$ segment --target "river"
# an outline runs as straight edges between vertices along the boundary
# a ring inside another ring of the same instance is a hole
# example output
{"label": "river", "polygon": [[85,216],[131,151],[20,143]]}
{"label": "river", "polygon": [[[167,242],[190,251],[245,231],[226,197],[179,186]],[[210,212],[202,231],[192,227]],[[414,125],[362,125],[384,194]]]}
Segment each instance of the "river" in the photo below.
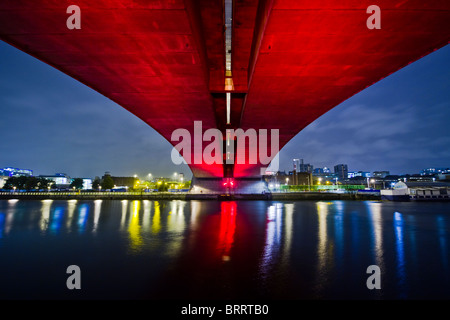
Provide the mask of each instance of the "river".
{"label": "river", "polygon": [[[93,201],[61,200],[0,200],[0,299],[274,299],[450,299],[450,203],[428,203],[369,201],[298,201],[291,202],[273,201],[137,201],[97,200]],[[66,271],[71,264],[79,267],[80,290],[69,290],[66,285],[70,274]],[[368,289],[367,280],[372,274],[366,271],[372,265],[379,267],[380,289]]]}

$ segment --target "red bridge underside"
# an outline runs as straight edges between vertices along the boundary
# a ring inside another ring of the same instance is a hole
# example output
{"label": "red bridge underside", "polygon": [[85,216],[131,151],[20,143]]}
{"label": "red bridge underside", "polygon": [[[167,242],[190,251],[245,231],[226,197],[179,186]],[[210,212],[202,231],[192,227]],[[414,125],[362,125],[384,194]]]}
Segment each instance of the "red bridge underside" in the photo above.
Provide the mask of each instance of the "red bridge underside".
{"label": "red bridge underside", "polygon": [[[74,0],[1,0],[0,5],[0,39],[39,59],[76,79],[114,101],[140,118],[170,141],[172,132],[178,128],[185,128],[193,132],[193,121],[202,121],[204,130],[211,128],[224,129],[226,120],[225,85],[224,12],[223,1],[209,0]],[[231,105],[231,124],[233,128],[280,129],[280,148],[305,127],[324,113],[365,88],[414,61],[447,44],[450,38],[450,0],[406,0],[402,1],[372,0],[266,0],[233,0],[232,71],[234,87]],[[196,177],[223,177],[222,165],[193,164],[189,166]],[[377,4],[381,9],[381,30],[369,30],[366,26],[367,6]],[[67,7],[74,4],[81,8],[81,30],[70,30],[66,27]],[[259,176],[261,164],[234,166],[234,177]]]}

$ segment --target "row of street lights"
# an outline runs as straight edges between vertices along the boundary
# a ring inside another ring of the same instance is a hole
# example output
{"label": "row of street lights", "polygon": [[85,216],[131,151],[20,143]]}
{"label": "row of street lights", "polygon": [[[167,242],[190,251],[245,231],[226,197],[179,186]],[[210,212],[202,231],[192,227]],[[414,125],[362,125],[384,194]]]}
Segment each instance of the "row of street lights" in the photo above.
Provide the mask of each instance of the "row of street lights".
{"label": "row of street lights", "polygon": [[[367,178],[367,186],[369,189],[372,183],[374,189],[376,185],[375,182],[376,182],[375,179],[371,179]],[[320,185],[322,181],[322,178],[319,177],[318,179],[318,183],[316,184]],[[338,178],[336,177],[332,179],[336,180],[335,181],[335,184],[337,187],[338,183]],[[286,185],[290,184],[289,183],[289,179],[287,176],[286,181]],[[310,185],[309,178],[310,177],[306,177],[308,178],[308,185]]]}
{"label": "row of street lights", "polygon": [[[336,180],[335,181],[335,185],[338,185],[338,179],[337,177],[332,179]],[[320,185],[322,180],[322,178],[318,178],[318,185]],[[289,183],[289,178],[286,178],[286,185],[290,184]],[[310,185],[309,177],[307,177],[308,181],[308,185]],[[373,183],[373,180],[372,181]]]}
{"label": "row of street lights", "polygon": [[[178,176],[178,174],[179,173],[175,172],[173,174],[174,179],[176,180]],[[148,180],[152,180],[152,174],[150,173],[148,173],[147,178],[148,176]],[[184,182],[184,180],[183,176],[180,176],[181,183],[182,182]],[[138,178],[140,177],[136,174],[135,173],[134,178]]]}
{"label": "row of street lights", "polygon": [[[152,173],[149,173],[147,174],[148,180],[152,180]],[[178,176],[178,174],[179,173],[175,172],[173,174],[174,179],[176,180]],[[180,182],[184,183],[184,178],[181,174],[180,178]],[[15,192],[17,188],[16,186],[13,186],[13,192]],[[101,191],[101,187],[99,184],[98,189],[99,193]],[[138,178],[140,177],[136,174],[134,174],[134,178]],[[48,192],[50,192],[50,186],[48,186]],[[74,192],[75,191],[75,187],[73,187]],[[159,184],[161,183],[160,181]]]}

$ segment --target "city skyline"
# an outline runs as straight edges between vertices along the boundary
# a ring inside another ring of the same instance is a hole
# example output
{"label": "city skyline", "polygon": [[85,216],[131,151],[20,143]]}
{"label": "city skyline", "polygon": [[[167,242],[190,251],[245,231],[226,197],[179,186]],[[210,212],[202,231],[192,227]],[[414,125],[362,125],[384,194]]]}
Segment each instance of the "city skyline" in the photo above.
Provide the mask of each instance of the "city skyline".
{"label": "city skyline", "polygon": [[[432,175],[441,173],[441,169],[444,173],[450,171],[450,166],[444,167],[426,167],[417,172],[408,172],[401,174],[390,173],[390,170],[378,170],[374,171],[360,170],[349,170],[346,164],[339,164],[329,167],[316,167],[310,163],[305,163],[305,166],[310,166],[310,170],[297,170],[293,167],[290,169],[280,169],[280,171],[268,173],[268,175],[279,173],[286,174],[294,172],[308,172],[314,175],[320,175],[328,172],[331,175],[339,174],[339,168],[336,172],[336,167],[345,165],[348,176],[345,180],[349,179],[360,174],[368,174],[368,176],[373,177],[380,173],[386,173],[387,176],[403,176],[426,175]],[[94,176],[72,176],[69,171],[61,172],[57,172],[45,174],[41,173],[36,173],[33,169],[27,168],[18,168],[10,166],[0,167],[0,177],[17,176],[13,173],[7,174],[1,174],[6,169],[12,169],[8,171],[16,170],[21,171],[28,171],[25,173],[18,174],[23,175],[39,177],[55,176],[65,176],[73,179],[75,178],[92,179],[100,178],[105,175],[113,175],[115,174],[108,171]],[[181,176],[185,177],[185,172],[174,172],[165,176],[157,173],[153,174],[152,173],[142,174],[135,174],[127,176],[141,179],[142,180],[156,180],[162,178],[171,178]],[[188,180],[192,179],[188,174]],[[296,161],[300,159],[292,159]],[[121,175],[115,175],[118,177]]]}
{"label": "city skyline", "polygon": [[[52,174],[56,172],[64,172],[72,176],[98,176],[107,171],[119,176],[144,175],[152,171],[163,176],[182,171],[188,178],[192,174],[187,165],[176,166],[169,159],[172,145],[142,121],[107,98],[34,58],[2,42],[0,46],[1,70],[0,76],[3,148],[0,158],[0,167],[11,166],[31,169],[40,174]],[[450,45],[443,48],[398,71],[350,98],[316,120],[294,137],[280,152],[280,170],[292,170],[292,158],[301,158],[317,167],[331,167],[340,163],[347,163],[350,171],[371,171],[387,170],[394,174],[416,173],[427,167],[446,167],[450,161],[450,152],[447,147],[450,143],[450,128],[445,124],[450,114],[450,93],[447,89],[450,76]]]}

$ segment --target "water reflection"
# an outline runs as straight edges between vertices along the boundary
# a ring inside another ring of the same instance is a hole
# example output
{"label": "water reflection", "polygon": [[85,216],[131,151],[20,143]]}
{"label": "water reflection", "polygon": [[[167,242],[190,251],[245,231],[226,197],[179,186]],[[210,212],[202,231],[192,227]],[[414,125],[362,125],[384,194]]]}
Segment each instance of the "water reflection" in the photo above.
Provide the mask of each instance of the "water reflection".
{"label": "water reflection", "polygon": [[152,222],[152,232],[153,234],[157,234],[161,229],[161,209],[159,201],[155,201],[154,204],[154,209],[155,211]]}
{"label": "water reflection", "polygon": [[397,271],[399,284],[399,288],[404,290],[401,289],[401,297],[406,299],[406,291],[403,287],[405,286],[406,272],[405,262],[404,243],[404,224],[402,214],[399,212],[394,212],[394,228],[396,239],[396,243],[397,265]]}
{"label": "water reflection", "polygon": [[139,223],[139,219],[140,201],[133,201],[132,203],[132,207],[130,223],[129,222],[128,230],[130,242],[130,247],[131,251],[135,253],[139,251],[143,244],[141,233],[140,235],[141,227]]}
{"label": "water reflection", "polygon": [[50,209],[53,202],[53,200],[42,200],[41,216],[40,223],[40,229],[43,233],[44,232],[47,230],[49,222],[50,216]]}
{"label": "water reflection", "polygon": [[184,210],[185,202],[183,201],[177,201],[177,200],[171,202],[171,209],[167,218],[167,231],[170,232],[179,232],[183,231],[185,227],[184,218]]}
{"label": "water reflection", "polygon": [[235,231],[236,227],[236,219],[237,207],[236,202],[221,202],[221,213],[219,233],[218,250],[223,261],[230,261],[230,253],[234,240]]}
{"label": "water reflection", "polygon": [[339,265],[342,265],[343,261],[344,253],[344,238],[343,240],[344,234],[344,201],[335,201],[332,203],[335,210],[334,217],[334,230],[335,234],[336,252],[336,260]]}
{"label": "water reflection", "polygon": [[77,202],[77,200],[73,199],[68,201],[68,212],[66,226],[69,231],[70,231],[70,228],[73,221],[74,213],[76,208]]}
{"label": "water reflection", "polygon": [[284,243],[282,253],[282,262],[285,266],[289,265],[292,244],[293,230],[293,222],[294,204],[292,203],[287,203],[284,205],[285,211],[285,218],[284,239]]}
{"label": "water reflection", "polygon": [[351,255],[351,259],[353,266],[358,261],[358,257],[359,257],[361,253],[360,246],[361,236],[360,234],[361,230],[358,217],[356,214],[351,214],[350,218],[351,228],[351,249],[350,247]]}
{"label": "water reflection", "polygon": [[151,206],[151,202],[148,200],[143,200],[144,211],[143,216],[143,220],[142,224],[143,228],[143,231],[146,232],[150,230],[150,224]]}
{"label": "water reflection", "polygon": [[93,230],[91,230],[95,233],[97,230],[100,217],[101,211],[102,200],[95,200],[94,203],[94,219]]}
{"label": "water reflection", "polygon": [[[419,256],[417,253],[418,244],[420,246],[417,242],[416,235],[416,230],[415,226],[417,222],[416,221],[416,217],[413,215],[402,216],[406,223],[409,227],[405,230],[404,235],[405,241],[409,244],[405,248],[405,256],[408,257],[408,277],[415,277],[419,275],[417,273],[419,264]],[[408,236],[406,239],[406,235]]]}
{"label": "water reflection", "polygon": [[[336,293],[343,291],[350,297],[374,298],[387,297],[402,298],[423,297],[417,288],[434,292],[428,283],[442,287],[439,292],[449,294],[449,221],[444,213],[435,211],[444,208],[430,204],[417,205],[376,202],[323,201],[315,202],[279,202],[257,201],[253,202],[227,201],[123,201],[62,201],[58,200],[26,201],[0,201],[0,258],[5,262],[21,250],[24,242],[37,236],[55,253],[61,243],[81,250],[67,250],[71,255],[80,252],[79,261],[87,256],[98,263],[124,261],[131,266],[136,261],[145,266],[134,266],[140,270],[139,277],[152,275],[167,287],[168,297],[179,288],[184,288],[185,292],[208,293],[221,291],[229,295],[244,292],[242,296],[247,298],[254,294],[278,294],[282,297],[338,297]],[[370,292],[365,289],[366,267],[376,263],[383,272],[383,293]],[[9,250],[11,256],[5,256],[5,248],[15,241],[21,244]],[[60,258],[52,256],[41,258],[51,260]],[[90,241],[95,241],[92,246],[85,247]],[[75,238],[70,232],[80,233]],[[126,260],[132,254],[134,259]],[[115,254],[110,256],[112,247]]]}
{"label": "water reflection", "polygon": [[[448,236],[445,224],[445,221],[443,216],[439,215],[438,217],[437,215],[437,226],[438,230],[439,244],[441,256],[442,263],[445,270],[448,270],[449,266],[449,252],[447,246],[447,241],[446,237]],[[444,274],[447,279],[449,278],[448,274]]]}
{"label": "water reflection", "polygon": [[51,233],[56,234],[59,232],[62,224],[64,213],[64,208],[62,207],[56,207],[51,215],[49,226],[50,230]]}
{"label": "water reflection", "polygon": [[369,213],[371,223],[372,233],[372,237],[374,244],[374,253],[375,257],[376,265],[380,267],[382,273],[384,269],[384,261],[383,254],[384,256],[383,247],[383,222],[381,214],[381,203],[377,202],[367,202],[367,206]]}
{"label": "water reflection", "polygon": [[127,210],[128,204],[128,200],[122,200],[121,202],[122,206],[121,215],[120,230],[124,230],[126,225]]}
{"label": "water reflection", "polygon": [[323,285],[329,282],[330,270],[332,267],[334,247],[333,242],[328,243],[328,239],[327,220],[329,213],[329,207],[331,203],[323,202],[317,202],[316,207],[318,218],[318,236],[317,255],[318,259],[317,268],[317,278],[323,279],[323,281],[317,283],[316,290],[321,290]]}
{"label": "water reflection", "polygon": [[190,212],[191,216],[190,221],[190,229],[192,230],[196,230],[198,223],[198,221],[202,211],[202,202],[198,201],[191,201],[190,204]]}
{"label": "water reflection", "polygon": [[86,231],[86,226],[89,213],[89,205],[87,204],[83,204],[81,205],[80,205],[77,223],[79,233],[84,233],[85,229]]}
{"label": "water reflection", "polygon": [[19,200],[17,199],[11,199],[9,200],[8,201],[8,209],[6,215],[4,230],[5,235],[9,233],[12,227],[13,223],[14,215],[16,208],[16,204],[17,204]]}
{"label": "water reflection", "polygon": [[177,200],[171,202],[170,210],[167,216],[167,231],[170,235],[169,240],[167,244],[167,249],[166,254],[172,257],[176,256],[182,248],[182,241],[184,237],[184,231],[186,227],[184,211],[185,206],[186,202]]}
{"label": "water reflection", "polygon": [[0,213],[0,238],[3,238],[3,233],[5,222],[5,215],[4,213]]}
{"label": "water reflection", "polygon": [[268,207],[266,217],[266,233],[264,249],[260,266],[260,270],[262,278],[266,278],[270,275],[270,270],[275,261],[277,260],[279,252],[281,240],[282,216],[282,211],[283,205],[280,203],[276,203]]}

